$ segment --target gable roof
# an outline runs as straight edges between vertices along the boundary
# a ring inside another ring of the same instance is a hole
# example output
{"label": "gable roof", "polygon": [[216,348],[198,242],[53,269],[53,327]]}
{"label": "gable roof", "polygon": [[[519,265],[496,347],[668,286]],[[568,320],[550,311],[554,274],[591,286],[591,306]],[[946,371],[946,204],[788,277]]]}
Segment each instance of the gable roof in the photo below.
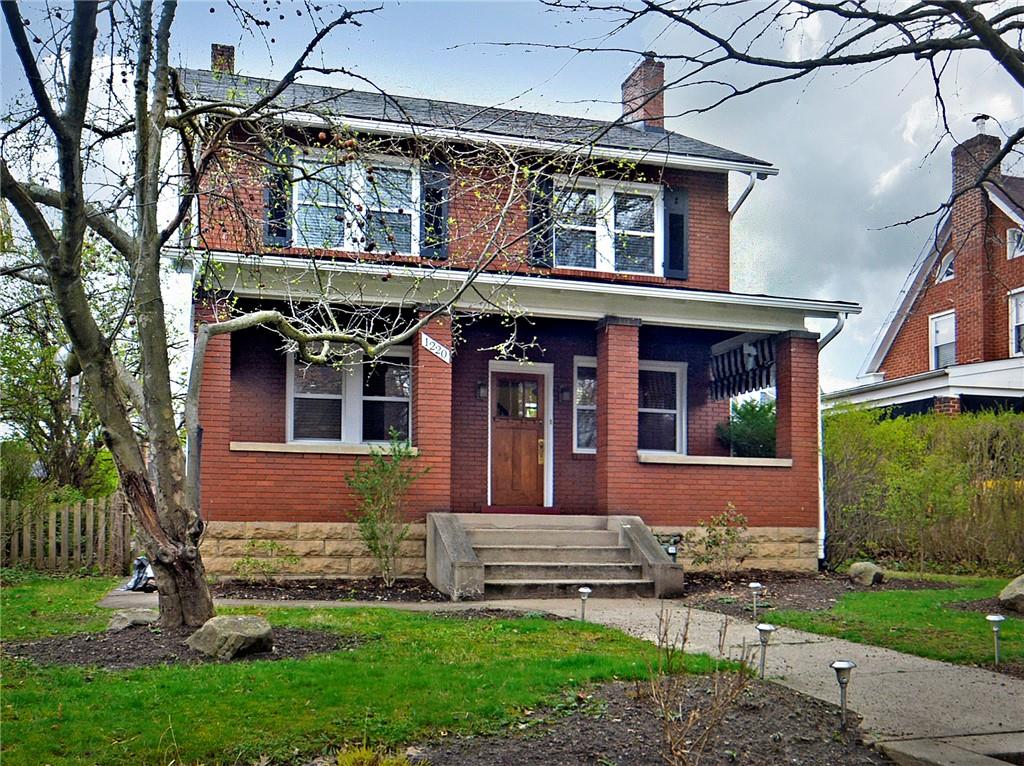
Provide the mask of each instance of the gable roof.
{"label": "gable roof", "polygon": [[[779,171],[771,163],[670,131],[652,130],[611,122],[413,97],[399,96],[341,88],[294,83],[273,104],[279,108],[302,111],[303,107],[336,117],[378,123],[384,128],[413,127],[480,135],[536,143],[554,144],[560,147],[594,146],[612,153],[630,153],[695,161],[709,169],[738,170],[775,174]],[[200,101],[221,101],[241,104],[250,103],[277,84],[276,80],[186,68],[177,70],[183,90]]]}
{"label": "gable roof", "polygon": [[[878,336],[861,372],[861,377],[878,373],[897,336],[936,265],[936,261],[941,257],[951,234],[951,217],[948,211],[938,230],[928,254],[922,261],[911,282],[898,299],[898,306],[890,315],[883,330]],[[1003,176],[998,183],[984,182],[983,187],[990,200],[1019,225],[1024,225],[1024,177]]]}

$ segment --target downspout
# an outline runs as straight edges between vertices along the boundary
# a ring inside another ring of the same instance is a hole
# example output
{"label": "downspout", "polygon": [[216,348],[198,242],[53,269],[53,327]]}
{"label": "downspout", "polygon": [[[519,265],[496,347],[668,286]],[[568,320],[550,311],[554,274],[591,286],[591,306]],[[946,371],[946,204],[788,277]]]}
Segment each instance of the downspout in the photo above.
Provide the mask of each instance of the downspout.
{"label": "downspout", "polygon": [[[818,558],[820,567],[825,560],[827,512],[825,498],[825,470],[823,446],[823,424],[821,406],[821,393],[819,385],[819,395],[817,399],[817,433],[819,461],[818,494],[819,498],[818,529]],[[841,332],[845,325],[847,315],[843,313],[838,315],[835,326],[819,340],[818,347],[819,355],[830,342]]]}
{"label": "downspout", "polygon": [[744,190],[736,201],[729,210],[730,219],[736,215],[740,208],[752,191],[757,180],[764,180],[768,176],[765,174],[752,172],[748,174],[748,183]]}

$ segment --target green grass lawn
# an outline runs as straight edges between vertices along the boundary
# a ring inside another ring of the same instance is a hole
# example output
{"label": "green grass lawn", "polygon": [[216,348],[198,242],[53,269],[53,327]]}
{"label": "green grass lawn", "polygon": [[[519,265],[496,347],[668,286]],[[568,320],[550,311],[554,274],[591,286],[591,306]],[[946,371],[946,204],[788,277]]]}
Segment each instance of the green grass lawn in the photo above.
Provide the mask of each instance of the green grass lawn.
{"label": "green grass lawn", "polygon": [[[844,595],[832,610],[825,612],[779,611],[771,614],[771,622],[811,632],[893,649],[924,657],[964,664],[991,665],[993,658],[993,635],[984,615],[977,612],[950,608],[949,603],[985,599],[995,597],[1007,581],[1000,579],[949,576],[901,575],[958,585],[952,589],[857,592]],[[1001,655],[1005,661],[1024,662],[1024,619],[1007,616],[1002,628]]]}
{"label": "green grass lawn", "polygon": [[[654,647],[613,630],[576,622],[554,622],[539,618],[470,620],[380,609],[268,609],[230,610],[265,614],[273,624],[357,634],[370,639],[359,648],[300,660],[151,668],[123,672],[39,666],[3,657],[3,764],[67,764],[248,763],[263,754],[281,760],[351,741],[396,745],[439,734],[493,731],[517,722],[527,709],[558,701],[565,692],[592,681],[645,677],[654,659]],[[105,621],[93,604],[111,586],[108,579],[54,580],[39,577],[2,589],[3,640],[101,629]],[[709,661],[702,656],[688,658],[689,670],[707,670]]]}

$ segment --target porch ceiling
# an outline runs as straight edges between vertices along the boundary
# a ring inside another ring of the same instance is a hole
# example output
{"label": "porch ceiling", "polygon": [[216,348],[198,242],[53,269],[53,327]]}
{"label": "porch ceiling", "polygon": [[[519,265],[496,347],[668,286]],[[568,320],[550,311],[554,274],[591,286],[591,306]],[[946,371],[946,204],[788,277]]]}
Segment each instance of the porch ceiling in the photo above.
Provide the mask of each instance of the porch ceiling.
{"label": "porch ceiling", "polygon": [[222,252],[211,256],[223,269],[221,284],[239,296],[269,299],[307,300],[319,296],[318,279],[330,301],[341,304],[390,305],[401,308],[448,301],[457,294],[455,305],[458,310],[494,313],[505,310],[537,316],[595,321],[607,315],[639,318],[648,324],[699,328],[770,332],[804,329],[807,318],[835,318],[842,314],[859,314],[862,308],[856,303],[667,288],[654,286],[515,275],[488,272],[480,274],[466,290],[466,273],[458,270],[318,260],[316,274],[303,259],[278,256],[251,256]]}

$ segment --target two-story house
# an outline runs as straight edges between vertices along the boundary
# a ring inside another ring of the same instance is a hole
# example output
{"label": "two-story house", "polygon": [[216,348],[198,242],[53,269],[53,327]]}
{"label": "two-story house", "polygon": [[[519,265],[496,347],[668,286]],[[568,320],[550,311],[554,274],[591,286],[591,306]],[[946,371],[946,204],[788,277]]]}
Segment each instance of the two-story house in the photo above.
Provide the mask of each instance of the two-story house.
{"label": "two-story house", "polygon": [[[546,578],[567,588],[592,582],[641,586],[650,582],[647,563],[663,554],[648,530],[679,532],[735,506],[747,519],[755,551],[748,565],[814,569],[821,545],[817,334],[806,330],[808,318],[836,319],[861,309],[852,303],[731,292],[729,173],[746,174],[750,185],[778,172],[772,164],[665,130],[662,115],[663,65],[647,57],[622,85],[624,120],[616,123],[304,85],[291,97],[315,104],[357,136],[393,140],[391,154],[346,163],[328,192],[304,178],[252,174],[246,205],[265,222],[255,243],[227,219],[212,190],[199,206],[198,235],[223,287],[195,305],[199,320],[226,298],[246,307],[301,303],[304,289],[313,300],[310,259],[338,302],[412,314],[425,312],[472,277],[473,285],[402,347],[388,352],[384,366],[365,361],[340,368],[307,366],[269,329],[252,329],[212,339],[201,386],[202,508],[209,525],[203,551],[208,571],[226,575],[251,539],[274,539],[302,557],[292,572],[364,577],[373,567],[356,537],[346,474],[394,429],[409,439],[427,473],[413,485],[405,507],[414,532],[403,545],[401,574],[423,574],[448,587],[432,558],[451,558],[462,540],[460,566],[482,572],[489,588]],[[777,456],[753,459],[731,457],[715,436],[715,425],[729,418],[729,397],[774,386],[778,405]],[[239,102],[269,88],[270,81],[238,75],[222,62],[217,71],[181,70],[181,86],[196,99]],[[327,196],[388,183],[387,202],[371,204],[391,233],[355,234]],[[451,154],[489,152],[488,157],[517,155],[516,178],[529,178],[529,200],[495,209],[509,181],[450,161]],[[315,115],[282,115],[298,141],[324,142]],[[410,139],[445,139],[447,160],[408,149]],[[477,257],[496,236],[507,238],[500,257],[481,265]],[[535,170],[552,159],[587,170],[567,174]],[[312,146],[297,148],[304,163],[333,162]],[[508,354],[510,333],[526,342]]]}
{"label": "two-story house", "polygon": [[985,133],[986,117],[977,117],[978,134],[952,149],[952,205],[940,224],[927,256],[921,262],[870,353],[862,375],[867,383],[824,395],[826,407],[842,403],[890,407],[899,415],[933,411],[952,414],[985,409],[1024,410],[1024,182],[1024,178],[1004,175],[997,166],[980,186],[976,181],[1000,151],[1001,139]]}

